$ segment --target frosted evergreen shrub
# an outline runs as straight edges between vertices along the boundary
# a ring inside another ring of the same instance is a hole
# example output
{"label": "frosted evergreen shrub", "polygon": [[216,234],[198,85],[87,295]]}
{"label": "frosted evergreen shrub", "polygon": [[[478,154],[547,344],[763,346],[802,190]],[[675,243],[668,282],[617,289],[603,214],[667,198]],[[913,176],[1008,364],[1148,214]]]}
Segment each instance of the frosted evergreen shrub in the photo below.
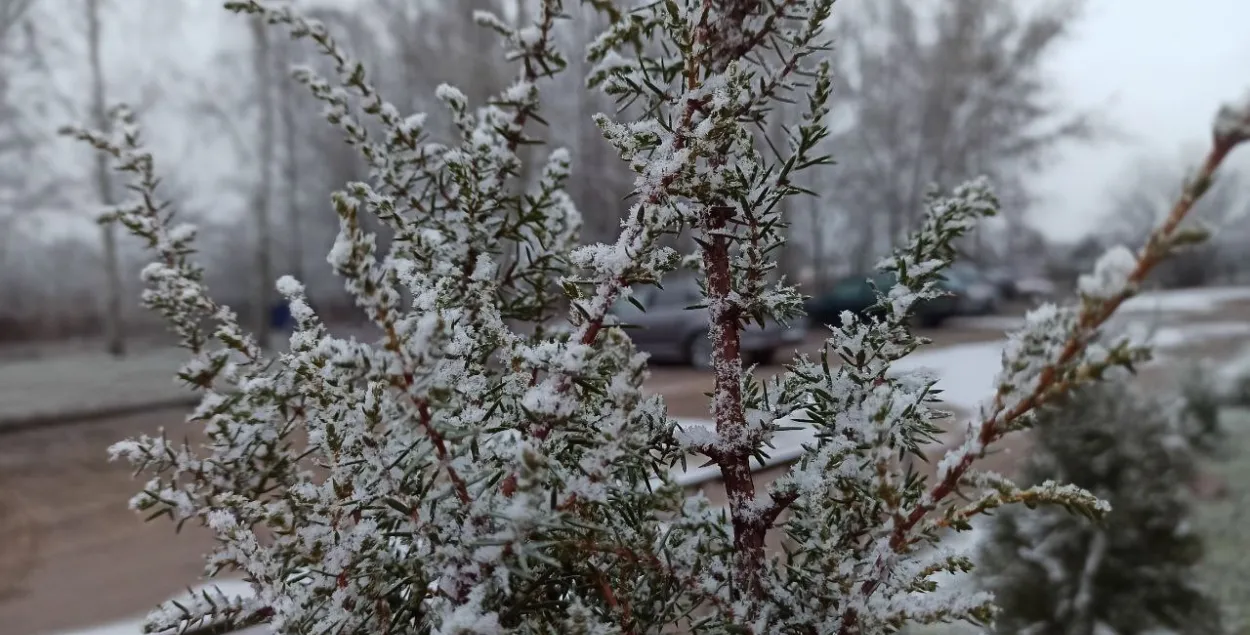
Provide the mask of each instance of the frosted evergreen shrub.
{"label": "frosted evergreen shrub", "polygon": [[1203,541],[1193,517],[1193,496],[1187,485],[1193,481],[1203,449],[1192,444],[1191,431],[1180,425],[1160,400],[1145,393],[1121,378],[1079,388],[1061,405],[1041,411],[1020,479],[1027,484],[1055,480],[1076,484],[1109,503],[1113,510],[1101,523],[1089,523],[1054,508],[1026,509],[1020,506],[1005,510],[990,523],[978,563],[978,578],[994,593],[1000,610],[993,632],[1008,635],[1081,635],[1167,632],[1179,635],[1221,634],[1221,606],[1199,583],[1198,566],[1204,553]]}
{"label": "frosted evergreen shrub", "polygon": [[1218,372],[1208,363],[1194,363],[1178,376],[1179,394],[1172,405],[1170,414],[1175,426],[1193,448],[1204,455],[1221,455],[1228,432],[1221,426],[1221,413],[1233,400],[1223,393]]}
{"label": "frosted evergreen shrub", "polygon": [[[204,393],[188,422],[208,433],[202,447],[146,437],[116,444],[111,453],[153,476],[131,505],[144,514],[207,526],[217,537],[205,574],[246,576],[255,596],[204,595],[197,603],[165,606],[148,620],[149,632],[268,623],[279,633],[322,634],[889,633],[907,623],[989,619],[992,599],[935,586],[933,574],[969,570],[968,557],[941,546],[941,537],[981,513],[1011,503],[1056,504],[1096,517],[1108,507],[1080,488],[1050,482],[1026,489],[971,467],[1000,437],[1031,425],[1035,408],[1113,368],[1140,362],[1147,353],[1123,343],[1104,348],[1085,345],[1155,264],[1194,235],[1176,228],[1227,153],[1250,135],[1250,107],[1221,110],[1211,156],[1153,240],[1141,252],[1113,249],[1083,281],[1077,303],[1039,308],[1008,342],[997,387],[931,482],[899,467],[940,429],[932,375],[891,371],[891,364],[923,345],[906,327],[909,307],[935,295],[954,240],[998,207],[985,182],[971,182],[928,201],[928,219],[908,244],[880,264],[901,282],[881,295],[882,316],[834,329],[818,359],[797,358],[779,378],[761,383],[739,361],[740,332],[749,321],[799,318],[802,296],[771,274],[785,222],[779,201],[803,193],[793,175],[832,163],[819,151],[832,98],[826,25],[834,0],[668,0],[635,4],[589,0],[611,23],[584,53],[594,65],[586,84],[619,99],[633,115],[597,115],[598,127],[638,177],[615,243],[578,246],[579,213],[563,188],[574,173],[565,149],[547,151],[538,182],[520,192],[518,146],[531,143],[524,124],[542,121],[540,83],[568,65],[551,34],[564,15],[561,0],[543,0],[534,23],[517,28],[487,13],[476,20],[498,33],[521,76],[488,104],[471,104],[451,85],[436,92],[454,123],[454,139],[434,138],[421,115],[402,113],[376,93],[366,73],[320,26],[281,4],[248,0],[225,5],[315,42],[338,70],[331,80],[302,68],[295,73],[370,166],[367,182],[348,183],[332,200],[342,228],[328,258],[361,310],[384,334],[372,343],[330,337],[294,278],[276,281],[298,324],[287,352],[268,359],[231,310],[214,302],[192,257],[195,232],[161,201],[154,164],[131,117],[122,110],[116,135],[68,131],[112,156],[134,179],[134,198],[106,216],[147,241],[157,258],[144,272],[144,303],[164,315],[192,355],[178,376]],[[637,285],[659,283],[690,255],[706,292],[714,354],[713,430],[682,430],[668,417],[661,398],[643,394],[647,362],[607,312]],[[814,426],[819,435],[785,477],[766,487],[755,482],[751,468],[779,429]],[[719,466],[730,502],[722,511],[676,484],[668,471],[693,453]],[[798,101],[807,111],[775,153],[753,133],[779,99]],[[380,219],[393,239],[383,254],[360,223],[367,214]],[[661,240],[681,232],[695,239],[697,254],[660,248]],[[785,537],[784,552],[765,551],[769,536]]]}

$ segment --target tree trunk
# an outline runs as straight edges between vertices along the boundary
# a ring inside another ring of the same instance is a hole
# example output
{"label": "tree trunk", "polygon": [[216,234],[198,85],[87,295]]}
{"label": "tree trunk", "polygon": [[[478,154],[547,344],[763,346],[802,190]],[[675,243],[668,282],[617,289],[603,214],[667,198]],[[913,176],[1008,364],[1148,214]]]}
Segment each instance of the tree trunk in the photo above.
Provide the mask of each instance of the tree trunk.
{"label": "tree trunk", "polygon": [[824,216],[827,212],[821,205],[821,199],[813,196],[808,200],[809,226],[810,264],[812,268],[812,276],[810,282],[813,288],[804,290],[805,293],[819,293],[827,289],[829,281],[828,260],[826,256]]}
{"label": "tree trunk", "polygon": [[[302,282],[306,282],[304,272],[303,228],[301,215],[300,182],[298,166],[298,147],[296,117],[294,104],[295,94],[293,81],[288,77],[279,82],[280,93],[279,102],[284,138],[284,183],[286,195],[286,212],[287,232],[289,239],[287,256],[291,275]],[[292,64],[291,45],[283,46],[281,56],[282,72],[286,73]]]}
{"label": "tree trunk", "polygon": [[256,228],[255,258],[256,262],[255,331],[260,345],[267,348],[271,345],[270,310],[273,303],[272,239],[271,235],[270,212],[274,165],[275,136],[271,50],[266,25],[260,20],[253,20],[251,24],[253,33],[255,83],[260,110],[260,119],[258,139],[259,181],[256,185],[253,199]]}
{"label": "tree trunk", "polygon": [[[584,219],[583,241],[588,243],[595,242],[609,242],[615,239],[619,223],[619,215],[609,203],[613,196],[606,192],[603,155],[606,145],[601,138],[599,129],[591,122],[597,110],[596,91],[586,90],[576,90],[577,108],[576,141],[579,176],[570,184],[575,188],[581,213]],[[597,11],[583,8],[580,22],[581,32],[578,40],[579,46],[593,40],[601,23]],[[574,74],[579,78],[583,78],[589,73],[591,66],[582,56],[577,56],[579,66]]]}
{"label": "tree trunk", "polygon": [[[109,224],[101,226],[105,286],[104,327],[107,352],[116,357],[124,356],[126,351],[125,332],[122,301],[124,290],[120,267],[119,244],[116,226]],[[91,106],[92,124],[105,135],[111,131],[111,124],[105,99],[105,83],[102,65],[100,4],[98,0],[88,0],[86,5],[89,55],[91,70]],[[94,174],[98,195],[103,206],[108,207],[116,204],[112,178],[108,165],[108,158],[104,153],[95,152]]]}

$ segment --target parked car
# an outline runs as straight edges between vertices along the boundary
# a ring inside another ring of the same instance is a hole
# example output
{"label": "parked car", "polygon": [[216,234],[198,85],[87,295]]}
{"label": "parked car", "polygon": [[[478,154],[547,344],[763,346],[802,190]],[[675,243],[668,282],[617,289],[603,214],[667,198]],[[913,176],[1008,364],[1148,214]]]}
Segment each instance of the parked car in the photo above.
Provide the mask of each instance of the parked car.
{"label": "parked car", "polygon": [[[642,312],[630,300],[620,299],[610,311],[619,323],[633,327],[626,329],[637,348],[648,353],[656,360],[683,363],[702,369],[711,368],[712,344],[708,334],[709,314],[707,308],[691,308],[705,301],[694,277],[682,277],[675,280],[665,280],[663,288],[648,286],[636,288],[632,296],[643,308]],[[751,323],[741,333],[741,349],[748,363],[765,365],[771,362],[779,349],[795,346],[806,337],[806,326],[800,319],[796,324],[786,325],[770,320],[763,327]]]}
{"label": "parked car", "polygon": [[1018,269],[1004,268],[995,268],[983,272],[989,281],[997,287],[1002,298],[1008,301],[1020,301],[1035,302],[1052,297],[1055,292],[1055,288],[1053,283],[1041,275],[1025,273]]}
{"label": "parked car", "polygon": [[998,287],[990,278],[975,267],[966,263],[954,263],[944,272],[945,285],[956,298],[956,303],[959,314],[976,316],[997,313],[1002,298]]}
{"label": "parked car", "polygon": [[1017,284],[1017,277],[1013,272],[1008,269],[1000,267],[982,270],[982,273],[985,279],[996,288],[1000,297],[1005,300],[1010,301],[1018,299],[1020,292]]}
{"label": "parked car", "polygon": [[1052,281],[1040,275],[1026,275],[1016,279],[1015,284],[1018,298],[1033,303],[1049,300],[1055,297],[1056,287]]}
{"label": "parked car", "polygon": [[[842,312],[848,311],[864,317],[872,312],[877,300],[873,282],[880,291],[886,291],[896,284],[895,275],[888,273],[876,273],[872,277],[858,276],[848,277],[832,285],[828,290],[809,299],[804,305],[812,324],[840,325]],[[912,318],[923,327],[930,328],[939,326],[950,317],[957,315],[959,310],[957,298],[953,296],[944,296],[919,302],[912,309]]]}

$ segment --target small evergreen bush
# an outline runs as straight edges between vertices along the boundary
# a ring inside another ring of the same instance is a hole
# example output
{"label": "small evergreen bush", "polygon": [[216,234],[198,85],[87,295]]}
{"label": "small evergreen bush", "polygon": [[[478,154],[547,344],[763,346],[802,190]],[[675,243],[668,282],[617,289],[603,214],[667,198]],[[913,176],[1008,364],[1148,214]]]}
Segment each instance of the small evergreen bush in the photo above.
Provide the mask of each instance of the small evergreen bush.
{"label": "small evergreen bush", "polygon": [[1231,360],[1220,367],[1215,374],[1214,388],[1220,400],[1229,405],[1245,407],[1250,407],[1250,346],[1246,346]]}
{"label": "small evergreen bush", "polygon": [[1032,432],[1034,444],[1023,470],[1023,483],[1061,481],[1082,487],[1110,504],[1112,511],[1096,524],[1052,508],[1011,508],[1000,513],[990,527],[978,564],[985,587],[993,592],[1000,610],[993,632],[1014,635],[1133,635],[1157,632],[1200,635],[1220,633],[1221,607],[1199,586],[1196,568],[1203,553],[1202,541],[1191,519],[1191,497],[1187,486],[1195,475],[1195,449],[1158,402],[1121,379],[1078,388],[1063,405],[1043,410]]}
{"label": "small evergreen bush", "polygon": [[1227,435],[1221,424],[1221,410],[1234,401],[1221,388],[1216,369],[1205,363],[1196,363],[1178,377],[1179,393],[1173,412],[1178,429],[1195,450],[1206,455],[1218,454]]}

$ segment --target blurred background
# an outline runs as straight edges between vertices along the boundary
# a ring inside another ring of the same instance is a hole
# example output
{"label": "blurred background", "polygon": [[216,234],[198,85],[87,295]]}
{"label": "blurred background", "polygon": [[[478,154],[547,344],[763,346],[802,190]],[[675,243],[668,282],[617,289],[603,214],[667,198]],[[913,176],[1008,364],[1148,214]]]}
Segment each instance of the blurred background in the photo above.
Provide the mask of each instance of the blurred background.
{"label": "blurred background", "polygon": [[[289,273],[305,282],[314,306],[343,334],[367,332],[324,257],[338,229],[328,195],[347,181],[366,179],[365,165],[286,70],[296,64],[332,73],[309,45],[226,12],[213,0],[0,0],[0,545],[0,633],[36,635],[128,618],[196,581],[208,537],[194,532],[175,540],[168,526],[144,527],[123,506],[139,484],[103,457],[108,442],[178,423],[192,396],[170,378],[181,357],[159,321],[138,306],[144,245],[94,220],[99,211],[127,199],[124,183],[90,150],[55,133],[68,122],[104,129],[109,106],[124,101],[138,113],[169,196],[183,218],[201,226],[200,255],[216,298],[236,309],[264,341],[282,342],[273,279]],[[817,319],[769,345],[784,352],[818,347],[820,326],[842,309],[863,310],[863,282],[875,263],[920,223],[928,185],[949,187],[981,174],[991,177],[1005,210],[966,239],[948,285],[953,300],[922,328],[937,346],[967,353],[969,346],[998,342],[1029,306],[1069,293],[1078,277],[1111,244],[1139,245],[1168,210],[1189,170],[1202,158],[1215,108],[1250,89],[1250,4],[1240,0],[1165,1],[845,0],[837,6],[833,135],[825,148],[838,165],[806,176],[813,195],[788,201],[790,242],[778,255],[780,270],[812,297]],[[433,136],[447,138],[448,120],[432,96],[439,83],[455,83],[477,104],[508,85],[518,70],[502,60],[496,37],[470,20],[474,10],[490,10],[517,24],[531,21],[535,3],[522,0],[299,0],[300,11],[323,22],[365,65],[383,94],[403,111],[429,111]],[[1169,363],[1233,364],[1250,334],[1250,163],[1244,153],[1226,169],[1193,217],[1214,230],[1211,240],[1162,266],[1126,328],[1144,328],[1173,348]],[[533,122],[529,132],[573,153],[572,196],[584,217],[585,242],[613,240],[634,179],[589,120],[595,112],[616,112],[615,103],[582,88],[589,66],[575,52],[570,71],[543,87],[548,130]],[[705,416],[706,373],[677,364],[658,367],[651,381],[679,417]],[[574,2],[565,3],[576,19],[559,25],[558,40],[567,51],[580,51],[606,24]],[[802,108],[782,104],[764,134],[778,143]],[[677,361],[692,350],[676,341]],[[540,159],[547,147],[525,150]]]}

